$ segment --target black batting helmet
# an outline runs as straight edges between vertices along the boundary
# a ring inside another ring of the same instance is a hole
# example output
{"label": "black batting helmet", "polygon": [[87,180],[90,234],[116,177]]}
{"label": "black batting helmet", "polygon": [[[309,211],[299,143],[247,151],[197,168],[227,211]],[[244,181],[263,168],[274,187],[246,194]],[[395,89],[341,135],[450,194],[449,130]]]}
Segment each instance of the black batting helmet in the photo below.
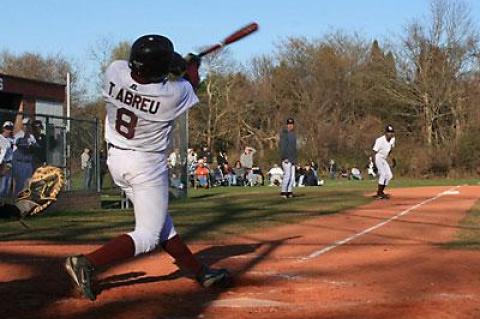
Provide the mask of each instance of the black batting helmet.
{"label": "black batting helmet", "polygon": [[146,35],[137,39],[133,44],[131,48],[129,62],[129,66],[133,73],[139,76],[149,82],[160,82],[167,76],[174,53],[174,47],[172,42],[166,37],[159,35]]}

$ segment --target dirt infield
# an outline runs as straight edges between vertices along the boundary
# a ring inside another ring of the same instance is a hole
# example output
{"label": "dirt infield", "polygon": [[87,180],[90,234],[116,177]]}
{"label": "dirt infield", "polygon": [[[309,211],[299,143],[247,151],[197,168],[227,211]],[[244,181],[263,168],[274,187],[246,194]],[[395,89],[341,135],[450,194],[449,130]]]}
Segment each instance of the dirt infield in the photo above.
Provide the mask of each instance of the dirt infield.
{"label": "dirt infield", "polygon": [[459,221],[480,197],[480,187],[463,186],[459,187],[435,187],[392,190],[392,199],[388,201],[376,201],[368,205],[339,214],[310,219],[302,222],[235,237],[221,243],[196,242],[191,245],[197,254],[207,263],[232,269],[236,277],[234,287],[226,290],[203,290],[181,273],[166,255],[159,253],[111,268],[100,277],[101,292],[95,302],[78,298],[61,266],[64,257],[69,254],[89,251],[94,245],[61,245],[38,242],[2,242],[0,246],[0,300],[1,318],[233,318],[480,318],[480,253],[473,251],[445,249],[442,245],[455,237]]}

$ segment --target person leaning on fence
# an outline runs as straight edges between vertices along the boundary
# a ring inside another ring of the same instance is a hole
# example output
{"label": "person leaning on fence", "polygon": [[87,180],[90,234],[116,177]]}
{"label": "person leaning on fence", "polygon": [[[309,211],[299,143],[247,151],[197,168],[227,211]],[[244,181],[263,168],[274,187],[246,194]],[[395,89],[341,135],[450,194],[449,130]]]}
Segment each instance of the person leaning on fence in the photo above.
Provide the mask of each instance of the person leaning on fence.
{"label": "person leaning on fence", "polygon": [[42,133],[43,128],[44,129],[42,121],[38,120],[32,121],[32,133],[35,138],[36,142],[35,146],[32,151],[33,159],[33,166],[34,172],[36,168],[47,164],[47,140],[46,135]]}
{"label": "person leaning on fence", "polygon": [[15,135],[15,147],[12,159],[12,173],[15,185],[14,189],[14,193],[17,194],[24,189],[28,180],[32,175],[34,170],[33,161],[33,154],[34,150],[37,146],[35,138],[32,133],[31,123],[29,119],[27,118],[22,120],[22,127]]}
{"label": "person leaning on fence", "polygon": [[84,151],[81,156],[81,168],[83,172],[84,176],[84,190],[89,191],[87,190],[91,190],[92,183],[93,177],[93,167],[92,158],[90,154],[90,149],[86,148],[85,147]]}
{"label": "person leaning on fence", "polygon": [[13,132],[14,126],[11,121],[6,121],[2,126],[2,130],[0,136],[0,198],[4,199],[9,197],[11,192],[12,174],[12,168],[13,146]]}

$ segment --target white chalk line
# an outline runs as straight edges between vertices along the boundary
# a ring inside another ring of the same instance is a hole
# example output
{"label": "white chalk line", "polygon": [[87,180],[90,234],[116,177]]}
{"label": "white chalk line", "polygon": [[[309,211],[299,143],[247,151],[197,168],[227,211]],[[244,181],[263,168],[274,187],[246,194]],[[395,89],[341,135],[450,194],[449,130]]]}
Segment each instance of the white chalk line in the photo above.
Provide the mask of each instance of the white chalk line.
{"label": "white chalk line", "polygon": [[305,257],[300,258],[301,261],[307,261],[320,256],[355,239],[371,232],[403,216],[424,205],[434,201],[439,198],[443,196],[448,195],[459,194],[455,191],[461,186],[456,186],[448,190],[441,192],[435,196],[425,200],[379,223],[362,231],[344,239],[336,241],[329,245],[321,249],[316,251]]}

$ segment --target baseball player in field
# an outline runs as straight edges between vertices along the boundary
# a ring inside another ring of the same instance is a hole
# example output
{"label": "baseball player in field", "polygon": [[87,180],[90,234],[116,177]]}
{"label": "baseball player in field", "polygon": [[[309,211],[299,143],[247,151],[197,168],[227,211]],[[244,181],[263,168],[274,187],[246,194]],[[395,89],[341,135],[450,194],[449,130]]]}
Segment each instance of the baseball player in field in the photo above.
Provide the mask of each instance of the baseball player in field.
{"label": "baseball player in field", "polygon": [[[120,235],[96,250],[84,255],[71,256],[66,259],[65,268],[82,294],[91,300],[95,300],[96,294],[93,285],[96,271],[108,265],[150,252],[160,246],[177,261],[180,267],[194,274],[199,284],[204,287],[228,285],[231,277],[227,269],[213,269],[203,264],[196,258],[178,235],[168,212],[168,156],[166,152],[175,119],[197,103],[198,99],[194,92],[199,82],[198,69],[200,62],[199,58],[190,54],[186,60],[176,53],[172,43],[168,38],[158,35],[147,35],[139,38],[132,44],[129,61],[113,61],[105,71],[103,91],[107,112],[105,126],[105,135],[108,146],[108,168],[115,183],[122,188],[134,205],[135,229],[129,233]],[[169,75],[173,70],[177,75],[185,73],[185,77],[173,79]]]}
{"label": "baseball player in field", "polygon": [[295,182],[295,165],[297,162],[297,141],[295,132],[294,127],[294,118],[288,118],[286,122],[286,128],[283,129],[280,135],[280,155],[282,163],[282,168],[284,173],[282,182],[281,191],[281,197],[285,198],[289,198],[293,197],[293,189]]}
{"label": "baseball player in field", "polygon": [[[385,133],[382,137],[377,138],[373,147],[375,164],[378,170],[378,188],[376,198],[381,199],[388,199],[389,195],[384,193],[385,188],[389,183],[393,176],[390,166],[387,159],[395,145],[394,129],[392,125],[387,125],[385,129]],[[395,160],[392,158],[393,166],[395,166]]]}

